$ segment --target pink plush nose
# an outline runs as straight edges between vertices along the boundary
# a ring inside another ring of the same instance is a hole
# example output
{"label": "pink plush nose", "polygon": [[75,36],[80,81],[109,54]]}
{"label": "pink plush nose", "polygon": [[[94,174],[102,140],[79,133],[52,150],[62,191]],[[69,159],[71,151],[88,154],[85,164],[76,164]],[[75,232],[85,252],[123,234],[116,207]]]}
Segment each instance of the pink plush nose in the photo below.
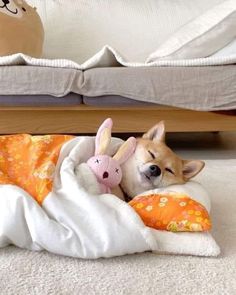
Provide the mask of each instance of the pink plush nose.
{"label": "pink plush nose", "polygon": [[105,179],[109,177],[109,174],[106,170],[103,174],[103,179]]}

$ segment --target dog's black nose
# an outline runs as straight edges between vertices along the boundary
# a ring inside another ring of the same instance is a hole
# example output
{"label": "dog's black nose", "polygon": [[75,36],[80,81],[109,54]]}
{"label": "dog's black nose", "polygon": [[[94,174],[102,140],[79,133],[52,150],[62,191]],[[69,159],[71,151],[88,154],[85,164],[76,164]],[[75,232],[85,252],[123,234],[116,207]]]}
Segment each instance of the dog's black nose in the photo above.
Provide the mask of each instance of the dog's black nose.
{"label": "dog's black nose", "polygon": [[150,174],[151,176],[156,177],[161,175],[161,169],[156,165],[151,165],[149,168]]}
{"label": "dog's black nose", "polygon": [[10,1],[8,0],[2,0],[2,2],[6,5],[10,3]]}
{"label": "dog's black nose", "polygon": [[103,179],[108,178],[109,175],[108,172],[104,172],[103,177]]}

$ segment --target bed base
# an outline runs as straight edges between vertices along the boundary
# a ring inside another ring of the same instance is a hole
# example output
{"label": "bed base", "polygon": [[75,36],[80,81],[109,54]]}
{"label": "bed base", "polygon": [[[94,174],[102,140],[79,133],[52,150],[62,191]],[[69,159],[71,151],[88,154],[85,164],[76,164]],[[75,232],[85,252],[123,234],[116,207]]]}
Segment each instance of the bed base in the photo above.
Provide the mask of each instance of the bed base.
{"label": "bed base", "polygon": [[120,133],[136,133],[143,132],[161,120],[165,120],[167,131],[173,132],[220,131],[236,131],[236,116],[230,113],[224,112],[223,114],[219,113],[196,111],[167,107],[153,106],[103,107],[80,105],[81,106],[59,107],[0,107],[0,134],[14,134],[19,133],[42,134],[52,134],[56,133],[71,134],[82,134],[95,133],[98,127],[105,118],[109,117],[113,118],[114,122],[113,132]]}

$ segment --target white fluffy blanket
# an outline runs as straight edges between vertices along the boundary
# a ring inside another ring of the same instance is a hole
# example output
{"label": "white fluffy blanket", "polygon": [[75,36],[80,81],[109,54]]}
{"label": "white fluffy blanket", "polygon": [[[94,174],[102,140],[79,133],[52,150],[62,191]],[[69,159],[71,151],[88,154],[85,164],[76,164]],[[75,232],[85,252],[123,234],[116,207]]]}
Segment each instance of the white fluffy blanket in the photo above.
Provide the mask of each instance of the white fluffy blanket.
{"label": "white fluffy blanket", "polygon": [[[154,230],[145,226],[139,217],[129,205],[111,194],[99,194],[99,188],[94,176],[84,162],[94,153],[94,137],[78,137],[63,145],[56,169],[53,191],[44,200],[42,207],[29,195],[19,187],[12,185],[0,185],[0,248],[12,244],[24,248],[38,251],[44,249],[53,253],[75,257],[87,258],[110,257],[139,252],[152,251],[163,253],[187,254],[205,256],[218,256],[219,248],[209,233],[174,233]],[[168,189],[184,192],[201,201],[210,211],[210,204],[207,194],[199,184],[193,182],[181,187],[177,186]],[[113,138],[109,153],[113,153],[121,143],[121,140]]]}

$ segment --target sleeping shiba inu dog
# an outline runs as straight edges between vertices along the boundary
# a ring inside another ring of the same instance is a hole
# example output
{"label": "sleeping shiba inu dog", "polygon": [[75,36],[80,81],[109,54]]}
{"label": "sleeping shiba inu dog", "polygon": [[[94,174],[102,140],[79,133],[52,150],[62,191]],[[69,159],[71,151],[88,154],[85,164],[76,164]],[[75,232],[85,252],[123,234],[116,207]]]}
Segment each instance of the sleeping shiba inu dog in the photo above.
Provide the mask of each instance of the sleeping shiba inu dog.
{"label": "sleeping shiba inu dog", "polygon": [[[34,136],[26,134],[18,134],[20,135],[0,136],[0,184],[4,185],[9,184],[18,186],[28,192],[40,205],[42,203],[53,187],[54,174],[61,149],[63,145],[74,138],[74,136],[64,135],[56,135]],[[184,183],[199,173],[204,166],[204,162],[196,160],[184,160],[180,158],[165,145],[165,131],[163,121],[144,134],[142,138],[137,139],[137,145],[135,151],[125,163],[121,167],[123,176],[121,183],[122,190],[130,199],[145,191],[155,188],[168,186],[172,184],[180,184]],[[118,187],[111,191],[123,200],[124,196]]]}
{"label": "sleeping shiba inu dog", "polygon": [[121,187],[124,193],[130,198],[132,198],[145,191],[161,187],[165,187],[174,184],[183,184],[199,173],[203,168],[205,164],[199,160],[184,160],[177,156],[165,143],[165,127],[163,122],[161,122],[152,128],[140,138],[137,139],[137,146],[134,154],[122,165],[123,179],[122,177]]}

